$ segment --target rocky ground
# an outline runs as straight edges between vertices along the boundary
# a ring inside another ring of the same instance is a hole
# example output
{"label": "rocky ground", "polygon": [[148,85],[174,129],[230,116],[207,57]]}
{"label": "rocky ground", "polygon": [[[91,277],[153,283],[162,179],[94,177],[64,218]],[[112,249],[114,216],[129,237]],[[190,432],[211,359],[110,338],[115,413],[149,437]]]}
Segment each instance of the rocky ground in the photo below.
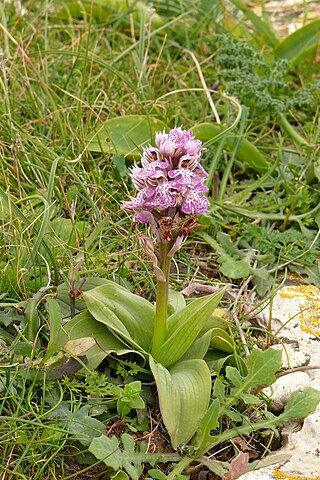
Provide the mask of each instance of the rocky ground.
{"label": "rocky ground", "polygon": [[[266,308],[264,312],[266,323],[271,311],[273,333],[280,343],[274,347],[283,351],[283,366],[287,369],[286,374],[278,378],[271,388],[266,389],[266,393],[271,396],[274,409],[278,411],[282,410],[289,398],[292,392],[310,387],[320,391],[320,289],[314,286],[307,285],[299,284],[287,284],[280,288],[273,300]],[[283,445],[279,453],[286,453],[290,455],[290,459],[283,463],[241,476],[240,480],[273,480],[277,478],[283,478],[289,480],[320,480],[320,406],[302,422],[291,422],[285,425],[282,431],[282,441]]]}

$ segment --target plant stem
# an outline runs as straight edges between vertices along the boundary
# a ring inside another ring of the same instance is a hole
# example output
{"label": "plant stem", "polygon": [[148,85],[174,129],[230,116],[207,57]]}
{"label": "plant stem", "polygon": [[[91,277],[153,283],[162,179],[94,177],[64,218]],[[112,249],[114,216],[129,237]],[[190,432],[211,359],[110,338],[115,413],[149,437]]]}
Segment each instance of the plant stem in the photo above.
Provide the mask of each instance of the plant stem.
{"label": "plant stem", "polygon": [[169,277],[171,258],[167,255],[170,248],[170,244],[166,243],[162,243],[160,246],[160,259],[159,266],[163,273],[166,280],[161,281],[160,279],[157,279],[156,306],[155,322],[153,338],[152,345],[151,354],[153,354],[159,349],[166,339],[167,321],[168,292],[169,288]]}
{"label": "plant stem", "polygon": [[294,127],[289,122],[286,117],[282,114],[281,113],[280,118],[281,124],[288,134],[299,146],[308,145],[308,144],[307,140],[300,135]]}
{"label": "plant stem", "polygon": [[167,480],[175,480],[178,476],[182,474],[183,470],[185,470],[194,459],[190,457],[183,457],[177,465],[175,465],[175,466],[167,478]]}

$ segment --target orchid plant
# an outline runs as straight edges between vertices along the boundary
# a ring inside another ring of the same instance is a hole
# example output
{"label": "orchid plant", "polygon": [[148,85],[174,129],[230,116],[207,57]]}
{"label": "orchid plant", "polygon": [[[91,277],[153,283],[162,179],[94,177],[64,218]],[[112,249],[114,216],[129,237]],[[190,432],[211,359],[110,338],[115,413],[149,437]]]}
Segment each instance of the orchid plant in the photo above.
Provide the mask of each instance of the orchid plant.
{"label": "orchid plant", "polygon": [[156,148],[150,145],[144,149],[141,160],[142,167],[134,166],[131,171],[131,178],[138,192],[136,197],[122,204],[122,208],[134,213],[134,220],[151,226],[154,239],[144,235],[139,237],[144,254],[152,259],[154,269],[157,281],[156,310],[153,339],[151,353],[155,352],[164,343],[167,333],[167,313],[170,265],[173,256],[192,229],[197,225],[197,214],[208,212],[209,202],[204,193],[208,190],[204,184],[207,174],[200,163],[200,156],[203,149],[201,141],[194,139],[191,131],[184,130],[180,127],[176,127],[168,133],[162,132],[156,134]]}
{"label": "orchid plant", "polygon": [[[213,328],[222,323],[221,315],[214,316],[214,312],[224,292],[223,288],[213,294],[186,303],[182,295],[169,289],[170,264],[173,256],[197,223],[197,215],[208,212],[209,202],[205,195],[207,188],[204,184],[207,174],[199,161],[203,147],[201,141],[195,139],[191,131],[177,127],[168,132],[157,133],[155,139],[156,147],[149,145],[142,151],[141,166],[134,165],[131,170],[131,178],[137,191],[136,196],[123,203],[121,208],[133,215],[134,221],[147,227],[149,234],[139,236],[144,255],[151,258],[157,282],[156,306],[112,281],[104,280],[94,288],[88,288],[89,282],[85,283],[82,294],[87,309],[68,322],[65,328],[71,340],[73,330],[87,332],[96,339],[97,344],[88,356],[89,368],[95,368],[105,355],[115,351],[119,355],[134,351],[148,363],[156,383],[162,417],[174,448],[189,441],[195,433],[209,406],[212,386],[211,372],[204,358],[210,346]],[[102,324],[108,328],[101,330]]]}

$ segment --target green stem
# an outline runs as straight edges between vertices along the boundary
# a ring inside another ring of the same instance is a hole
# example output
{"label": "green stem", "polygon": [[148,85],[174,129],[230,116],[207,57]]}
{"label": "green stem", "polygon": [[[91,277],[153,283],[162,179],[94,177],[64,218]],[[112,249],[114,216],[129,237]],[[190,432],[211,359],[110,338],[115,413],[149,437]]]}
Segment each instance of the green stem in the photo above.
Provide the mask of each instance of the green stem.
{"label": "green stem", "polygon": [[183,470],[185,470],[194,459],[190,457],[185,457],[180,460],[180,461],[173,469],[169,475],[168,474],[167,480],[174,480],[179,476],[182,474]]}
{"label": "green stem", "polygon": [[166,243],[160,244],[160,259],[159,266],[162,271],[164,275],[165,280],[162,281],[157,278],[156,306],[155,323],[154,330],[151,353],[152,355],[161,347],[164,342],[166,338],[167,328],[167,312],[168,302],[169,280],[169,276],[171,259],[168,255],[170,244]]}
{"label": "green stem", "polygon": [[289,122],[286,117],[282,114],[281,113],[280,118],[281,124],[288,134],[299,146],[308,145],[308,144],[307,140],[300,135],[297,131]]}

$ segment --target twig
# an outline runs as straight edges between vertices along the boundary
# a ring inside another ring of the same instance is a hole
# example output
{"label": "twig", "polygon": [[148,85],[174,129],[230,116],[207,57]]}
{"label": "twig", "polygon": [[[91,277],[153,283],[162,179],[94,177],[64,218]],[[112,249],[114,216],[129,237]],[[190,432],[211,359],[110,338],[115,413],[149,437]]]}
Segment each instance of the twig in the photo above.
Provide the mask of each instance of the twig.
{"label": "twig", "polygon": [[279,378],[288,374],[294,373],[297,372],[302,372],[311,370],[316,369],[320,369],[320,365],[311,366],[309,365],[304,365],[306,366],[302,366],[293,368],[283,371],[276,373],[276,378]]}

